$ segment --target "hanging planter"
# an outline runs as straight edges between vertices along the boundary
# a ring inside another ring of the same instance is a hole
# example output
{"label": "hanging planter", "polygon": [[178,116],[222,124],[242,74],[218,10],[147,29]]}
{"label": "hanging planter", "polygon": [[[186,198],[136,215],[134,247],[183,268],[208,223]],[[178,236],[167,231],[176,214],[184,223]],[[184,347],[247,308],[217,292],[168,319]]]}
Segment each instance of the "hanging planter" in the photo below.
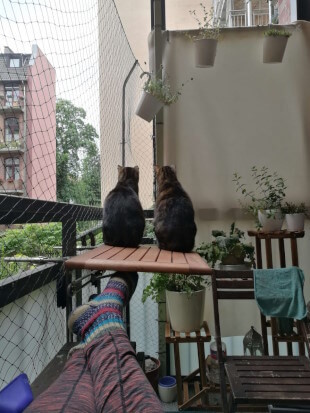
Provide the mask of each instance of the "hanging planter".
{"label": "hanging planter", "polygon": [[282,62],[287,43],[288,39],[291,35],[291,33],[284,30],[270,29],[264,33],[265,37],[264,36],[263,53],[263,63],[280,63]]}
{"label": "hanging planter", "polygon": [[[162,77],[157,75],[152,77],[151,73],[147,72],[144,72],[140,75],[141,79],[144,75],[148,75],[148,79],[145,83],[143,87],[143,93],[137,108],[136,111],[136,115],[149,122],[154,118],[154,117],[164,105],[168,106],[176,102],[181,94],[180,89],[175,92],[173,92],[171,88],[170,83],[168,76],[163,73]],[[183,83],[181,89],[184,85]],[[160,70],[162,70],[162,66]]]}
{"label": "hanging planter", "polygon": [[200,68],[213,67],[215,59],[217,47],[218,40],[220,32],[220,28],[218,26],[214,26],[213,12],[208,12],[205,6],[201,3],[200,5],[202,9],[203,17],[202,21],[197,17],[196,10],[189,11],[194,18],[198,24],[199,30],[198,35],[186,35],[195,42],[195,63],[196,67]]}
{"label": "hanging planter", "polygon": [[214,65],[215,58],[216,54],[218,40],[216,39],[210,39],[206,38],[204,39],[199,39],[195,40],[195,61],[196,67],[202,68],[211,67]]}
{"label": "hanging planter", "polygon": [[140,101],[136,110],[136,115],[148,122],[152,121],[154,117],[164,105],[163,103],[150,93],[143,91]]}

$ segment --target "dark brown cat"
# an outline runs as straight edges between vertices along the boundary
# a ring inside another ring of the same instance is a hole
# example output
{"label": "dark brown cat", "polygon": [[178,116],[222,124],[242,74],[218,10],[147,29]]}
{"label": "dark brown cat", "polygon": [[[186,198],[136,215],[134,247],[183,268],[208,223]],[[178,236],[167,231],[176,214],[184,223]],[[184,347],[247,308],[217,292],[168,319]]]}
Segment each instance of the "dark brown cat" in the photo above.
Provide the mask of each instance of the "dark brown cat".
{"label": "dark brown cat", "polygon": [[154,213],[154,226],[155,232],[158,242],[159,248],[172,251],[189,252],[193,249],[195,241],[195,237],[197,230],[194,220],[194,210],[191,200],[182,187],[176,176],[175,167],[169,166],[159,167],[155,166],[157,185],[157,195]]}
{"label": "dark brown cat", "polygon": [[138,195],[139,170],[138,166],[133,167],[124,167],[118,166],[118,182],[116,186],[107,196],[104,203],[103,216],[103,237],[104,243],[112,246],[137,247],[140,243],[143,236],[145,222],[144,213]]}

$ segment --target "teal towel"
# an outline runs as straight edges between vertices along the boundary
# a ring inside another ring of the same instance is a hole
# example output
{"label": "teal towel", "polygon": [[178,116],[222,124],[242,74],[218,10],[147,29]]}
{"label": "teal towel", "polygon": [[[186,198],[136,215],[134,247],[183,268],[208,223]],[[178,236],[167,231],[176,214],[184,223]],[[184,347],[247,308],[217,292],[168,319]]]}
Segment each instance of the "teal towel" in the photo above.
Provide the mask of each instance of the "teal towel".
{"label": "teal towel", "polygon": [[293,318],[299,320],[303,319],[306,315],[307,312],[303,293],[304,277],[303,271],[297,267],[287,267],[289,268],[267,269],[258,269],[254,270],[254,288],[256,300],[261,312],[266,316]]}

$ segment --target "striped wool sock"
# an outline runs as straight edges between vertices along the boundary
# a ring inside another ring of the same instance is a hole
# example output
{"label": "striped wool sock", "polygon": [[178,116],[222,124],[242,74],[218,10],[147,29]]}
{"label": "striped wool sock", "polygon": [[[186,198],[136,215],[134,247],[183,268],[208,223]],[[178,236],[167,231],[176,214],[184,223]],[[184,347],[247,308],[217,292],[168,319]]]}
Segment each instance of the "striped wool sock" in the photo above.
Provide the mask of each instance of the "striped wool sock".
{"label": "striped wool sock", "polygon": [[138,273],[122,273],[118,272],[111,277],[104,291],[87,304],[76,309],[71,315],[68,322],[69,328],[72,326],[72,330],[81,340],[79,348],[83,347],[95,338],[99,337],[107,331],[119,328],[125,329],[122,315],[123,313],[123,308],[129,301],[136,288],[138,277]]}

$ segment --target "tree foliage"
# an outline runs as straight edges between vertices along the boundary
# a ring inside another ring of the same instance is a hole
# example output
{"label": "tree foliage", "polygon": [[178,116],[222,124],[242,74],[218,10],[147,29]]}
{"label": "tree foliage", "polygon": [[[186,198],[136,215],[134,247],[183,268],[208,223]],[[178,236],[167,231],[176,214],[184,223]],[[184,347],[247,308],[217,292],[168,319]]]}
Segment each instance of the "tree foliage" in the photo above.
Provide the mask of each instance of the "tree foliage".
{"label": "tree foliage", "polygon": [[98,146],[99,137],[95,129],[92,125],[85,123],[86,113],[84,109],[76,107],[68,100],[58,99],[56,106],[56,136],[57,150],[56,154],[57,168],[57,197],[58,201],[71,202],[79,204],[94,205],[100,205],[100,158]]}

